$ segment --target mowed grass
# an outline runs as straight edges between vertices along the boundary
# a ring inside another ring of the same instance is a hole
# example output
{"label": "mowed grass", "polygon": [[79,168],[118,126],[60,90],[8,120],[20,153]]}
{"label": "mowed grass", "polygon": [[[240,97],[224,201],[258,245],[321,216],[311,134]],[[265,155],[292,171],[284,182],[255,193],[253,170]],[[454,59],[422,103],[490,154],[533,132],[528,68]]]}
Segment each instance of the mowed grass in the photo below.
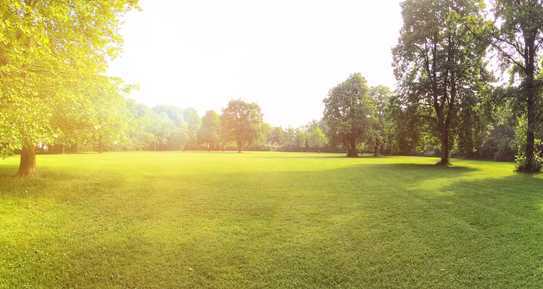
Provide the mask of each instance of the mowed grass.
{"label": "mowed grass", "polygon": [[16,172],[17,158],[0,160],[0,288],[541,288],[543,280],[543,177],[515,174],[513,164],[455,160],[452,168],[436,168],[434,158],[394,157],[349,159],[331,154],[274,153],[203,153],[173,152],[169,153],[118,153],[39,156],[39,174],[30,180],[10,177]]}

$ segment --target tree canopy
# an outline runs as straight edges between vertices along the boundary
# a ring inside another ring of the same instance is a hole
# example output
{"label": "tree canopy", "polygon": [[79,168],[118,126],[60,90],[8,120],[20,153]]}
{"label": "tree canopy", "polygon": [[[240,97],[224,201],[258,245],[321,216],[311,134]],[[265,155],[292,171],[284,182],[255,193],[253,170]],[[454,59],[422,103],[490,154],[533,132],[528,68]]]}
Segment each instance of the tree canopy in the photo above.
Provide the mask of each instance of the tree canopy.
{"label": "tree canopy", "polygon": [[375,110],[375,104],[369,96],[369,90],[366,79],[360,73],[354,73],[346,80],[330,90],[328,97],[324,100],[325,106],[324,119],[329,129],[330,135],[329,137],[334,139],[344,145],[347,149],[347,155],[350,157],[358,157],[358,144],[366,137],[371,125]]}
{"label": "tree canopy", "polygon": [[521,160],[519,167],[520,171],[533,172],[541,170],[541,162],[536,160],[536,133],[541,111],[541,101],[539,96],[541,92],[541,79],[537,77],[540,72],[541,62],[540,54],[543,47],[543,1],[537,0],[514,1],[510,0],[496,0],[494,7],[494,19],[493,47],[498,51],[504,66],[513,66],[513,76],[517,75],[521,78],[519,83],[514,83],[519,89],[517,94],[523,104],[526,117],[525,140],[519,156]]}
{"label": "tree canopy", "polygon": [[451,131],[455,126],[460,104],[467,97],[475,92],[482,81],[484,55],[489,44],[485,37],[483,12],[484,2],[464,0],[407,0],[402,3],[402,12],[404,23],[398,45],[394,50],[394,63],[395,73],[399,83],[401,96],[417,105],[424,106],[432,123],[434,133],[438,136],[441,144],[441,159],[439,163],[443,165],[448,165],[451,146]]}
{"label": "tree canopy", "polygon": [[224,110],[221,117],[222,125],[222,130],[227,140],[235,141],[239,152],[241,152],[244,147],[255,141],[258,137],[262,127],[263,117],[259,106],[254,103],[250,103],[240,100],[232,100]]}
{"label": "tree canopy", "polygon": [[[65,134],[67,120],[61,121],[55,116],[57,107],[69,111],[93,111],[97,113],[66,114],[62,117],[75,116],[74,122],[90,122],[102,120],[97,110],[93,110],[94,104],[88,100],[90,95],[108,97],[118,89],[114,81],[104,75],[108,60],[116,55],[121,43],[121,39],[117,31],[120,16],[137,5],[136,0],[107,0],[85,1],[79,0],[63,1],[45,0],[41,1],[27,0],[23,1],[3,1],[0,5],[1,24],[0,45],[0,130],[0,141],[4,154],[16,150],[21,150],[21,163],[18,175],[32,174],[35,168],[35,148],[38,143],[54,141],[63,129]],[[88,116],[86,120],[81,119]]]}

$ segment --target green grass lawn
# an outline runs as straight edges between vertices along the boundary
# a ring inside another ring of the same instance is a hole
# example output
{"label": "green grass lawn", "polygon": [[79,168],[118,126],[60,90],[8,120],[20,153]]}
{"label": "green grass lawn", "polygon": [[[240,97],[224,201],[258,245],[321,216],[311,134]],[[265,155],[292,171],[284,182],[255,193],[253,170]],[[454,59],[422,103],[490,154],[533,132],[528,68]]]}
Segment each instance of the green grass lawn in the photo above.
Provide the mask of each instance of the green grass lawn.
{"label": "green grass lawn", "polygon": [[397,157],[348,159],[334,154],[269,153],[173,153],[121,153],[38,156],[39,175],[29,180],[10,177],[16,172],[17,158],[0,160],[0,288],[541,288],[543,280],[543,177],[517,175],[512,164],[455,160],[452,169],[432,166],[436,158]]}

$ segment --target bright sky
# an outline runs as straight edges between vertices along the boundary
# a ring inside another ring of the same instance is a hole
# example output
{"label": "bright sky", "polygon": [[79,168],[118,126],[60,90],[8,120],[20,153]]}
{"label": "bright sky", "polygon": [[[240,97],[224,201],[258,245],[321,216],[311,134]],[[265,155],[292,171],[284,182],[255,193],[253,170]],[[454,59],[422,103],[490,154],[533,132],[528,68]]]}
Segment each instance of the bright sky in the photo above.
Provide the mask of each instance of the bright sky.
{"label": "bright sky", "polygon": [[227,0],[141,0],[142,11],[129,13],[121,30],[125,40],[123,52],[111,65],[110,74],[119,76],[131,83],[139,83],[140,89],[131,96],[140,102],[150,105],[170,104],[182,107],[195,107],[201,114],[210,109],[221,111],[229,100],[239,98],[258,103],[262,108],[265,120],[273,125],[300,126],[312,120],[321,119],[323,108],[322,101],[329,89],[353,72],[363,72],[371,85],[384,84],[394,87],[391,50],[396,43],[401,25],[400,0]]}

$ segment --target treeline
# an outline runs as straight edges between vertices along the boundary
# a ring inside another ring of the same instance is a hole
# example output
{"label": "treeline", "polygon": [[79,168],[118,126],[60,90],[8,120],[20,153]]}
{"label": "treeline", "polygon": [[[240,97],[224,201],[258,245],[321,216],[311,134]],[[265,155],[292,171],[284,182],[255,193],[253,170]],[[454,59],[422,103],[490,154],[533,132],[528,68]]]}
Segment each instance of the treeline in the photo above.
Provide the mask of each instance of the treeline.
{"label": "treeline", "polygon": [[[417,155],[442,156],[441,132],[436,124],[436,116],[432,108],[420,103],[409,94],[403,94],[401,90],[395,92],[385,86],[369,87],[364,77],[359,74],[354,74],[331,90],[325,101],[326,106],[323,122],[330,145],[344,148],[349,156],[356,156],[361,152],[373,153],[377,155]],[[502,161],[513,161],[525,147],[526,130],[527,124],[521,105],[508,87],[489,87],[485,90],[469,98],[464,98],[454,116],[453,121],[449,124],[451,129],[448,135],[448,149],[447,156]],[[537,158],[541,157],[542,143],[538,138],[536,142]],[[538,127],[537,135],[543,135],[542,127]]]}
{"label": "treeline", "polygon": [[0,155],[20,154],[19,176],[26,176],[35,172],[37,151],[61,152],[89,150],[101,151],[118,150],[180,150],[187,149],[228,150],[344,151],[353,158],[362,152],[377,154],[423,154],[440,156],[440,165],[448,165],[450,156],[517,161],[519,171],[535,172],[541,169],[543,126],[542,94],[543,4],[540,0],[494,0],[489,8],[485,6],[486,1],[458,0],[406,0],[402,2],[403,25],[397,46],[393,50],[393,66],[398,85],[394,91],[383,86],[370,87],[362,75],[354,74],[330,90],[325,100],[325,110],[322,119],[299,128],[273,127],[265,123],[259,105],[238,100],[231,101],[224,110],[199,116],[195,110],[167,106],[149,107],[126,100],[132,88],[118,79],[106,76],[108,62],[118,54],[122,39],[118,34],[121,15],[138,6],[136,0],[56,1],[52,0],[32,1],[7,0],[0,6],[3,32],[0,37]]}
{"label": "treeline", "polygon": [[403,25],[398,44],[393,50],[395,75],[398,81],[398,98],[402,113],[416,125],[410,127],[411,134],[418,135],[417,146],[438,145],[441,159],[440,164],[448,165],[451,152],[468,157],[481,157],[510,160],[515,154],[519,171],[532,172],[541,170],[541,144],[542,131],[541,124],[541,52],[543,45],[543,2],[539,0],[493,0],[490,7],[486,6],[487,1],[455,0],[404,0],[402,4]]}
{"label": "treeline", "polygon": [[89,151],[101,152],[106,151],[141,150],[158,151],[181,150],[265,150],[288,151],[322,151],[339,150],[329,146],[323,123],[314,121],[302,127],[292,128],[275,127],[263,121],[263,116],[258,105],[240,100],[232,100],[223,111],[218,112],[211,110],[200,116],[195,109],[162,105],[151,107],[129,100],[120,99],[116,104],[109,104],[102,116],[108,116],[95,123],[89,120],[89,126],[80,125],[65,127],[60,127],[58,136],[50,143],[40,143],[39,151],[46,153],[61,153]]}
{"label": "treeline", "polygon": [[[150,150],[154,151],[177,150],[265,150],[288,151],[337,152],[346,151],[351,157],[363,152],[378,155],[396,154],[409,155],[441,155],[442,147],[439,130],[435,125],[435,112],[406,95],[382,85],[370,88],[361,74],[353,74],[346,80],[330,90],[328,97],[324,100],[326,108],[322,119],[297,128],[274,127],[266,123],[257,104],[236,100],[230,102],[223,111],[208,111],[201,117],[195,109],[163,105],[150,107],[125,98],[130,88],[126,87],[120,92],[111,87],[110,93],[96,98],[92,109],[87,108],[86,119],[79,110],[69,113],[60,106],[54,115],[57,133],[52,142],[40,142],[40,151],[53,153],[91,151]],[[450,126],[449,152],[452,156],[503,161],[513,161],[525,144],[526,120],[517,99],[511,95],[511,88],[486,86],[484,90],[463,99]],[[537,150],[541,151],[541,142],[537,140]]]}

